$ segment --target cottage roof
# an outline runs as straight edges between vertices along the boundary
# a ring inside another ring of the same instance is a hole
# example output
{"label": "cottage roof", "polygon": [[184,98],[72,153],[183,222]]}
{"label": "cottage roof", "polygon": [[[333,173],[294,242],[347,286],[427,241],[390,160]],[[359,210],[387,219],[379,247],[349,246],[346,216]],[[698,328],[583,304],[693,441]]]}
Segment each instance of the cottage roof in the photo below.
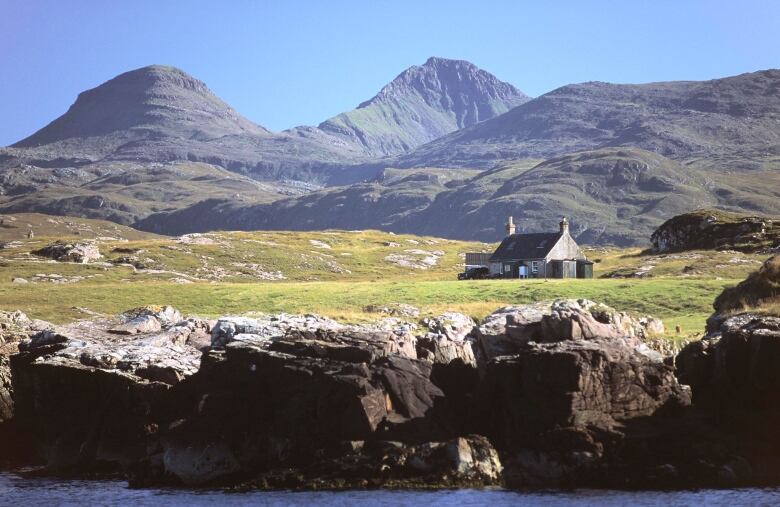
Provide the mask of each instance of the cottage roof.
{"label": "cottage roof", "polygon": [[507,236],[501,243],[490,259],[492,261],[511,260],[532,259],[545,258],[550,251],[562,236],[561,232],[553,233],[520,233]]}

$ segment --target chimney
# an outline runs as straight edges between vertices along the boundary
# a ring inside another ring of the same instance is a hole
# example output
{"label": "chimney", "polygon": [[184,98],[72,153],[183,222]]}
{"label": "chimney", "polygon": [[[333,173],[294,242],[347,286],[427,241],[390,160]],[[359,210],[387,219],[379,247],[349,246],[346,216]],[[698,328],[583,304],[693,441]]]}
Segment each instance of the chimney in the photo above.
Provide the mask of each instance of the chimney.
{"label": "chimney", "polygon": [[506,235],[509,236],[515,234],[515,232],[516,228],[514,223],[513,222],[513,218],[514,217],[510,216],[508,217],[508,221],[506,224]]}
{"label": "chimney", "polygon": [[559,222],[560,228],[560,232],[563,233],[568,233],[569,229],[569,223],[566,217],[563,217],[560,223]]}

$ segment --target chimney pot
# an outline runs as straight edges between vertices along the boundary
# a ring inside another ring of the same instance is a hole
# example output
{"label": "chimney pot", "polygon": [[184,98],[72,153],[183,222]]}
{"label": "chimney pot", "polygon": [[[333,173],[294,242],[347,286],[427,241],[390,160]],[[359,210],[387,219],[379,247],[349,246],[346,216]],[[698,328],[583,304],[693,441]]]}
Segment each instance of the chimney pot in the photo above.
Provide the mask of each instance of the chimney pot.
{"label": "chimney pot", "polygon": [[559,222],[560,228],[560,232],[563,233],[568,233],[569,229],[569,223],[566,217],[563,217],[560,223]]}

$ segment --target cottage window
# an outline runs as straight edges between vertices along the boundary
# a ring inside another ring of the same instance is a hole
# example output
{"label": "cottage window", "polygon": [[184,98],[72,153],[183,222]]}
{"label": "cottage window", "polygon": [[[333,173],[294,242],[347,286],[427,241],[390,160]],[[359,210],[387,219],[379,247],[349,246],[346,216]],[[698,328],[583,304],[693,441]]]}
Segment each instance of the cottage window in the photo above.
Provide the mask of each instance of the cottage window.
{"label": "cottage window", "polygon": [[532,261],[531,264],[531,272],[535,274],[538,273],[539,269],[539,261]]}
{"label": "cottage window", "polygon": [[504,265],[504,272],[506,273],[510,272],[511,268],[511,266],[507,264],[508,265]]}

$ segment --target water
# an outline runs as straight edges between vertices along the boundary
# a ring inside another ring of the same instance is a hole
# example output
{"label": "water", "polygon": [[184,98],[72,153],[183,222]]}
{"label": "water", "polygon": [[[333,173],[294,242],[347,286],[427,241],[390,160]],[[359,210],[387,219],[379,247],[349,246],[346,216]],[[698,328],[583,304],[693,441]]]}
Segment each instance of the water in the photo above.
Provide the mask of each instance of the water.
{"label": "water", "polygon": [[213,491],[190,491],[169,489],[130,490],[124,481],[96,481],[62,480],[46,478],[24,478],[14,474],[4,473],[0,475],[0,506],[117,506],[130,507],[183,505],[187,507],[210,506],[277,506],[300,505],[379,507],[414,506],[434,507],[445,506],[467,507],[488,505],[492,507],[515,506],[579,506],[636,507],[661,505],[665,507],[690,506],[780,506],[780,488],[766,489],[705,490],[673,492],[631,492],[604,490],[555,491],[530,493],[499,490],[407,491],[291,492],[267,492],[225,493]]}

